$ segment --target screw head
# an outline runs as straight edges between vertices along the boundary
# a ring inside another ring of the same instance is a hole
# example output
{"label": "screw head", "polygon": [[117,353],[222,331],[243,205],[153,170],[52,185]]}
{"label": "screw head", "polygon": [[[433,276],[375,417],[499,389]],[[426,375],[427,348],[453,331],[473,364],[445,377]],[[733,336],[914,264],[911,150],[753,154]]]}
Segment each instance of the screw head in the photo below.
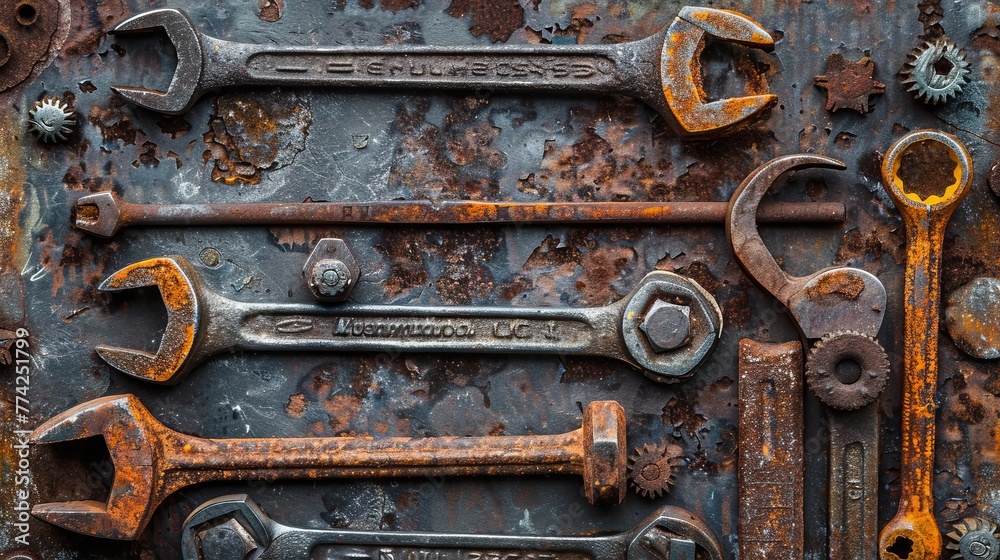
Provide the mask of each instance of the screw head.
{"label": "screw head", "polygon": [[304,265],[302,273],[314,297],[319,300],[337,302],[346,300],[360,278],[360,267],[354,255],[342,239],[328,238],[319,241]]}
{"label": "screw head", "polygon": [[311,286],[317,294],[326,297],[336,297],[341,295],[351,284],[352,279],[350,270],[346,263],[338,259],[322,259],[314,265],[313,270]]}
{"label": "screw head", "polygon": [[648,309],[639,328],[645,333],[650,345],[656,353],[663,353],[683,347],[690,342],[690,307],[685,305],[679,305],[656,299]]}
{"label": "screw head", "polygon": [[235,519],[231,519],[221,524],[216,525],[199,533],[198,537],[203,558],[210,558],[214,560],[244,560],[248,554],[257,549],[259,545],[252,535]]}

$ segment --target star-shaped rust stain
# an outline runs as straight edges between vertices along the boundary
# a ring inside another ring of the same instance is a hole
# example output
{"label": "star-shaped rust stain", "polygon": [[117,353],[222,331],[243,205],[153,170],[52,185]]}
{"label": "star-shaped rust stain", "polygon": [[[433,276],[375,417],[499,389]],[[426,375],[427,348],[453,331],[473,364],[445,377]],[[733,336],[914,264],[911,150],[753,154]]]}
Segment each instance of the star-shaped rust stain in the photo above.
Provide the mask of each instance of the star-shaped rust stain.
{"label": "star-shaped rust stain", "polygon": [[873,78],[874,70],[874,62],[868,55],[855,62],[848,62],[841,53],[833,53],[830,57],[826,73],[815,77],[815,85],[827,90],[826,110],[834,112],[842,108],[853,109],[864,115],[869,112],[869,96],[883,94],[886,86]]}

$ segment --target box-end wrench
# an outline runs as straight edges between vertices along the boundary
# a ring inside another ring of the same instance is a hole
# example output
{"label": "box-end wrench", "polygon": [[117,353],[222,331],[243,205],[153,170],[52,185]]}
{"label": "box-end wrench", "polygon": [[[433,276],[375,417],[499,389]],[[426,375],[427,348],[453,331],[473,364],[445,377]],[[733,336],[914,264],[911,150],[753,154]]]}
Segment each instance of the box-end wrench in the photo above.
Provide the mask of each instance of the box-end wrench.
{"label": "box-end wrench", "polygon": [[[813,167],[844,169],[843,162],[822,156],[800,154],[776,158],[751,173],[737,189],[731,201],[727,231],[737,259],[749,275],[787,308],[807,345],[812,345],[806,359],[806,378],[813,391],[829,408],[830,432],[829,490],[829,546],[831,559],[874,559],[878,516],[879,420],[876,399],[886,385],[889,368],[887,354],[875,338],[881,326],[886,306],[886,292],[882,283],[868,271],[847,267],[831,267],[805,277],[790,277],[779,266],[764,244],[757,230],[755,217],[759,201],[781,175],[791,170]],[[854,382],[841,381],[837,376],[838,365],[851,360],[860,367],[860,374]]]}
{"label": "box-end wrench", "polygon": [[938,381],[938,339],[940,312],[940,270],[945,232],[952,214],[970,190],[973,177],[972,159],[966,147],[954,136],[938,131],[925,130],[908,133],[889,148],[881,167],[883,186],[902,216],[906,234],[907,252],[904,291],[903,379],[900,500],[896,514],[882,530],[879,539],[879,550],[885,560],[937,560],[942,554],[942,536],[934,514],[933,484],[934,480],[936,393]]}
{"label": "box-end wrench", "polygon": [[123,21],[113,30],[116,34],[144,32],[162,27],[177,52],[177,67],[166,92],[140,87],[115,86],[114,90],[136,105],[166,113],[184,113],[203,93],[228,86],[307,86],[465,89],[488,88],[522,91],[543,91],[573,93],[622,94],[638,98],[655,108],[681,136],[698,137],[728,133],[769,109],[778,100],[775,95],[754,95],[708,102],[703,90],[699,59],[707,36],[766,50],[773,49],[773,39],[759,24],[739,13],[719,9],[684,7],[670,25],[646,39],[621,44],[568,46],[517,45],[448,47],[418,46],[277,47],[224,41],[202,34],[187,14],[177,9],[160,9],[142,13]]}
{"label": "box-end wrench", "polygon": [[181,547],[183,560],[307,560],[321,558],[349,558],[355,560],[415,559],[438,560],[482,559],[531,560],[694,560],[699,557],[709,560],[723,560],[722,552],[716,538],[703,522],[687,511],[673,506],[663,506],[628,532],[608,535],[551,537],[545,536],[492,535],[311,529],[291,527],[271,519],[245,494],[221,496],[202,504],[189,515],[182,528]]}
{"label": "box-end wrench", "polygon": [[[243,303],[229,299],[206,286],[193,266],[183,257],[160,257],[129,265],[107,278],[98,288],[113,291],[157,285],[167,310],[167,323],[157,353],[103,346],[96,348],[101,359],[130,376],[162,384],[174,384],[206,357],[228,350],[334,351],[520,353],[601,356],[625,362],[646,372],[651,379],[668,383],[684,380],[710,354],[722,332],[722,312],[714,298],[694,281],[666,271],[650,272],[627,297],[609,306],[586,308],[552,308],[445,306],[430,307],[354,304],[327,305]],[[675,335],[680,327],[663,318],[682,317],[689,326],[668,349],[657,344],[660,331]]]}
{"label": "box-end wrench", "polygon": [[[728,202],[577,202],[555,203],[495,202],[448,200],[435,203],[430,200],[354,202],[179,204],[145,204],[124,202],[108,191],[82,196],[75,202],[73,224],[77,228],[99,237],[113,237],[121,228],[133,226],[226,226],[331,225],[431,225],[526,224],[601,225],[618,224],[683,224],[724,223]],[[758,214],[759,222],[843,222],[845,215],[843,203],[807,203],[779,202],[762,205]]]}
{"label": "box-end wrench", "polygon": [[89,401],[55,416],[36,428],[29,437],[32,444],[60,442],[102,436],[114,465],[114,479],[107,501],[58,502],[34,505],[32,515],[72,531],[103,538],[130,540],[137,538],[163,499],[183,487],[209,481],[392,477],[576,475],[583,476],[586,496],[591,503],[618,504],[627,492],[625,422],[624,409],[615,401],[594,401],[585,408],[581,428],[560,435],[412,438],[374,438],[362,437],[224,439],[205,439],[182,434],[165,427],[132,395],[116,395]]}

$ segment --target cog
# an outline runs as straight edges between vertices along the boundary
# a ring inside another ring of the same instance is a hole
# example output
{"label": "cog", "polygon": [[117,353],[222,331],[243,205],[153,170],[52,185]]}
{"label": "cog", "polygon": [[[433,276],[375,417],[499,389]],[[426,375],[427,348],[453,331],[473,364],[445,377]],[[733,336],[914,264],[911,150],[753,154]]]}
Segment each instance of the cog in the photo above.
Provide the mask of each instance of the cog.
{"label": "cog", "polygon": [[947,535],[952,541],[947,544],[946,549],[954,551],[951,558],[955,560],[997,560],[1000,555],[1000,535],[996,524],[983,518],[971,517],[954,523],[953,526],[954,530]]}
{"label": "cog", "polygon": [[[806,361],[806,378],[811,388],[822,402],[832,408],[843,410],[856,410],[874,401],[885,387],[888,379],[889,364],[886,352],[875,339],[863,334],[851,331],[845,331],[826,335],[813,346]],[[849,384],[839,380],[836,376],[837,367],[839,363],[850,360],[857,363],[861,371],[859,378]]]}
{"label": "cog", "polygon": [[683,451],[681,447],[671,444],[666,444],[662,449],[657,445],[646,445],[641,449],[635,448],[636,454],[629,458],[628,474],[633,486],[638,494],[648,498],[661,497],[670,491],[670,487],[676,483],[676,470],[683,461]]}
{"label": "cog", "polygon": [[73,117],[74,113],[69,106],[56,97],[48,97],[36,102],[30,111],[29,128],[38,135],[43,142],[53,142],[66,140],[67,135],[71,133],[76,121]]}
{"label": "cog", "polygon": [[909,84],[909,91],[914,93],[915,98],[925,103],[934,105],[946,103],[951,98],[962,92],[962,88],[968,83],[968,79],[970,63],[966,60],[964,52],[955,44],[943,38],[933,42],[927,42],[923,45],[912,50],[908,56],[908,60],[901,70],[904,85]]}

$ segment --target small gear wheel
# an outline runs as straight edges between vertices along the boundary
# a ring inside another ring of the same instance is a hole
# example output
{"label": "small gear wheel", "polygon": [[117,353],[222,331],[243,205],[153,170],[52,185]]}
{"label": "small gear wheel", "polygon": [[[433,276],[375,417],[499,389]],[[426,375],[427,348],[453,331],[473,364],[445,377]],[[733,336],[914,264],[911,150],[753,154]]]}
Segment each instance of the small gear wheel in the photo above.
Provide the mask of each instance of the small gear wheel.
{"label": "small gear wheel", "polygon": [[[888,379],[889,364],[886,352],[875,339],[861,333],[846,331],[826,335],[814,345],[808,356],[805,374],[810,387],[824,404],[838,410],[856,410],[874,401],[885,387]],[[854,382],[844,382],[837,378],[837,365],[846,361],[854,361],[860,367],[860,376]]]}
{"label": "small gear wheel", "polygon": [[30,112],[29,129],[37,134],[42,141],[47,142],[65,141],[77,122],[73,117],[74,113],[67,104],[57,97],[48,97],[36,102]]}
{"label": "small gear wheel", "polygon": [[964,52],[955,44],[942,38],[934,42],[927,42],[911,51],[906,62],[901,70],[904,85],[910,85],[908,91],[913,92],[916,99],[928,104],[936,105],[945,103],[951,98],[962,92],[962,88],[968,83],[968,79],[970,63],[966,60]]}
{"label": "small gear wheel", "polygon": [[1000,555],[1000,536],[997,525],[990,521],[976,517],[969,517],[953,524],[953,531],[946,535],[953,541],[947,544],[946,549],[954,551],[951,558],[957,560],[997,560]]}
{"label": "small gear wheel", "polygon": [[630,457],[628,469],[629,477],[637,493],[647,498],[660,497],[669,492],[671,487],[676,481],[676,470],[683,461],[683,450],[678,445],[668,444],[663,447],[645,444],[641,450],[636,448],[636,454]]}

